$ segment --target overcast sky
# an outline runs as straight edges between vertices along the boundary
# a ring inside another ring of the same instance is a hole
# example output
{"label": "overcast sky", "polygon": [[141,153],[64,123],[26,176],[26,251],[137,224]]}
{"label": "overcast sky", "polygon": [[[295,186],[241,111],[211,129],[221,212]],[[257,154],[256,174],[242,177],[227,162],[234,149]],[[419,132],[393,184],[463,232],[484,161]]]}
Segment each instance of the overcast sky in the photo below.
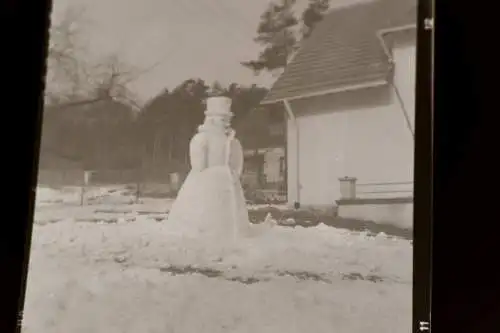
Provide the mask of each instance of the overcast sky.
{"label": "overcast sky", "polygon": [[[224,84],[235,82],[246,84],[255,83],[269,87],[275,79],[265,74],[256,76],[249,70],[240,65],[240,61],[250,60],[257,56],[260,47],[253,41],[260,16],[268,4],[270,0],[54,0],[52,19],[57,22],[67,6],[82,6],[86,10],[85,21],[81,28],[81,40],[94,60],[109,54],[117,54],[124,62],[132,65],[136,68],[145,69],[156,63],[161,62],[158,66],[141,76],[129,86],[143,102],[152,97],[165,88],[172,88],[190,77],[199,77],[209,82],[217,80]],[[357,0],[331,0],[338,4]],[[301,8],[308,0],[299,0]]]}

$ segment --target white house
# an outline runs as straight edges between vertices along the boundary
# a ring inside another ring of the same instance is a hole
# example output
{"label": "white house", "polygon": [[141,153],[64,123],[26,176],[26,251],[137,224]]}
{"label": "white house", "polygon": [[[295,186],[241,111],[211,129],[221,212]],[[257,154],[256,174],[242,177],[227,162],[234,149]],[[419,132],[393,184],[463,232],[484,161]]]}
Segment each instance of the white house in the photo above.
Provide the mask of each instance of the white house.
{"label": "white house", "polygon": [[[262,103],[266,105],[282,104],[287,114],[287,173],[288,203],[306,206],[337,207],[339,215],[396,224],[412,228],[412,211],[415,93],[416,53],[416,0],[375,0],[334,9],[325,16],[299,50]],[[345,176],[348,183],[355,181],[356,194],[342,191]]]}

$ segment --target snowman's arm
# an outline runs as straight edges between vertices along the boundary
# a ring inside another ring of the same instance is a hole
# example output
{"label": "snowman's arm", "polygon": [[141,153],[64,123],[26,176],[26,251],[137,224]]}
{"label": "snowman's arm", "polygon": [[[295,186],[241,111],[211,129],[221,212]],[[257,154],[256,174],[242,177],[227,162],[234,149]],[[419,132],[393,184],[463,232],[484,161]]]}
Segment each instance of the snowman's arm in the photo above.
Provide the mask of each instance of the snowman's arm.
{"label": "snowman's arm", "polygon": [[244,160],[243,149],[238,139],[233,139],[232,141],[232,145],[230,163],[231,167],[239,178],[241,176],[243,172],[244,164]]}
{"label": "snowman's arm", "polygon": [[190,143],[190,159],[191,169],[194,171],[201,171],[207,168],[207,140],[203,135],[197,134],[192,139]]}

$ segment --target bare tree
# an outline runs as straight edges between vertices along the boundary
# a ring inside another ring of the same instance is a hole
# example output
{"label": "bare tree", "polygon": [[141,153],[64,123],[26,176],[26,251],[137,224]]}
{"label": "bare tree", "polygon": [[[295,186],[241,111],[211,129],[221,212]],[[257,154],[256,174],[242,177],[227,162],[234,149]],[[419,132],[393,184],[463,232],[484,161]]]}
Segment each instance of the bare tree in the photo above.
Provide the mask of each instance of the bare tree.
{"label": "bare tree", "polygon": [[70,7],[63,15],[61,20],[53,23],[50,30],[49,53],[48,51],[45,97],[46,104],[63,107],[74,105],[91,103],[105,99],[116,99],[126,103],[136,108],[136,97],[126,87],[130,77],[137,71],[120,61],[117,55],[110,55],[99,60],[98,64],[92,64],[87,59],[81,37],[81,28],[85,18],[85,10],[80,7]]}
{"label": "bare tree", "polygon": [[46,85],[45,96],[47,104],[57,104],[71,100],[78,94],[81,89],[81,82],[85,80],[84,78],[86,70],[81,59],[82,46],[78,44],[78,34],[81,24],[84,12],[82,8],[72,7],[65,11],[60,22],[53,22],[50,31],[49,48],[48,52]]}
{"label": "bare tree", "polygon": [[133,107],[139,107],[136,104],[137,97],[127,87],[127,85],[130,81],[130,77],[134,76],[138,70],[129,65],[122,62],[117,55],[113,54],[104,59],[97,65],[92,68],[89,80],[92,82],[91,87],[91,95],[97,99],[113,99],[130,105]]}

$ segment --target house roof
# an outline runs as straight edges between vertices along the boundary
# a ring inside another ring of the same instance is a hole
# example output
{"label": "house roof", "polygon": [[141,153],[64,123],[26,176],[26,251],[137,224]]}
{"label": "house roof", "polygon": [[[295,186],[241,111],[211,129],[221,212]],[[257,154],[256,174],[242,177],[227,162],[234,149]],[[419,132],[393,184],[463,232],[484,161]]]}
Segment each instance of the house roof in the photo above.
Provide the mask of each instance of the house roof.
{"label": "house roof", "polygon": [[285,99],[308,95],[321,95],[325,92],[365,84],[369,82],[386,81],[390,69],[390,65],[376,34],[379,30],[389,28],[415,24],[417,15],[417,0],[373,0],[335,9],[326,14],[324,18],[317,26],[309,38],[304,41],[301,47],[282,75],[278,79],[262,102],[264,104],[270,104]]}

